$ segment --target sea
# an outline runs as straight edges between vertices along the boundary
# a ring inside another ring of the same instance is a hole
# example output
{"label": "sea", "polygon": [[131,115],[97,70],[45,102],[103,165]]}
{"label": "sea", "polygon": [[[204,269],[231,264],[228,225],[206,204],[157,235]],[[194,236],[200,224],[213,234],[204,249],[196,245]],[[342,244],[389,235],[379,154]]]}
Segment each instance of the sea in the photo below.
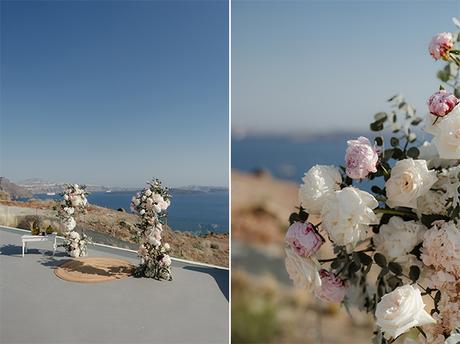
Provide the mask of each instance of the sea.
{"label": "sea", "polygon": [[304,140],[292,139],[285,137],[261,137],[247,138],[239,140],[232,140],[232,169],[248,172],[253,172],[266,171],[276,178],[299,182],[306,171],[316,164],[337,165],[343,165],[344,161],[344,156],[347,145],[346,141],[351,137],[344,134],[324,137],[318,137],[311,140]]}
{"label": "sea", "polygon": [[[228,218],[229,196],[228,191],[196,192],[173,192],[171,205],[168,209],[168,223],[174,230],[181,231],[187,231],[197,235],[204,235],[210,233],[229,233]],[[111,192],[94,192],[88,195],[88,202],[100,206],[117,210],[117,209],[122,208],[129,212],[131,198],[135,192],[117,191]],[[59,199],[62,197],[58,194],[54,195],[36,194],[33,198],[42,199]]]}
{"label": "sea", "polygon": [[[344,158],[347,147],[347,140],[355,138],[361,135],[354,133],[338,133],[324,136],[319,136],[309,140],[292,139],[287,137],[255,137],[232,141],[232,169],[251,173],[264,171],[276,178],[291,181],[301,185],[302,178],[307,171],[316,164],[340,166],[345,164]],[[353,183],[355,186],[365,191],[370,192],[373,184],[383,188],[383,180],[376,179],[372,181],[365,180]],[[372,139],[374,134],[366,135]]]}

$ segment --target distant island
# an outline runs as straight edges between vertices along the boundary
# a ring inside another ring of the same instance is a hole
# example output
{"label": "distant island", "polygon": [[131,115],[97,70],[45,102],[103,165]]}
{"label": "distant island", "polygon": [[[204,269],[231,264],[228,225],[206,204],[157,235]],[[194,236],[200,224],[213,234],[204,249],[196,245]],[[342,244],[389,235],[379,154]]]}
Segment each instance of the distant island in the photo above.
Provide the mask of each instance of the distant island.
{"label": "distant island", "polygon": [[[22,198],[28,198],[33,196],[31,195],[42,194],[57,194],[63,192],[65,182],[53,182],[47,181],[37,178],[33,178],[13,183],[5,177],[0,177],[0,190],[8,192],[13,199]],[[203,186],[191,185],[177,188],[171,188],[171,193],[200,193],[221,192],[228,191],[228,187],[210,186]],[[142,187],[134,188],[136,187],[126,187],[108,186],[94,185],[86,184],[88,192],[138,192]]]}

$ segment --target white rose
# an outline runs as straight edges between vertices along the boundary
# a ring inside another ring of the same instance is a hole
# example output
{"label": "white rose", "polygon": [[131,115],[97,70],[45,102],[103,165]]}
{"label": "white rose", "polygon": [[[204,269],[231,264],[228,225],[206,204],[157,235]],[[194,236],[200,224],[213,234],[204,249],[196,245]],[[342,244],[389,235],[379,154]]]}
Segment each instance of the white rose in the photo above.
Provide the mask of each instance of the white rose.
{"label": "white rose", "polygon": [[161,242],[158,240],[157,240],[153,235],[148,237],[148,242],[155,247],[157,247],[161,245]]}
{"label": "white rose", "polygon": [[161,231],[159,229],[155,228],[151,231],[152,234],[157,240],[161,240]]}
{"label": "white rose", "polygon": [[69,217],[68,219],[64,221],[63,225],[66,232],[69,232],[73,230],[76,226],[76,222],[74,218],[73,217]]}
{"label": "white rose", "polygon": [[75,240],[79,240],[80,238],[80,236],[78,232],[72,231],[69,235],[70,239]]}
{"label": "white rose", "polygon": [[326,197],[335,191],[340,190],[340,186],[342,179],[339,171],[335,166],[316,165],[307,172],[302,179],[303,183],[299,189],[299,200],[301,205],[308,213],[316,215],[320,214],[325,201]]}
{"label": "white rose", "polygon": [[439,156],[438,150],[433,142],[426,141],[418,148],[420,153],[418,159],[425,160],[427,161],[427,165],[429,169],[436,168],[446,168],[454,165],[458,162],[456,160],[442,159]]}
{"label": "white rose", "polygon": [[154,205],[152,204],[154,203],[152,199],[153,198],[147,198],[146,202],[148,206]]}
{"label": "white rose", "polygon": [[144,215],[145,214],[145,210],[143,209],[141,209],[139,213],[140,215]]}
{"label": "white rose", "polygon": [[413,221],[405,221],[399,217],[394,216],[390,218],[388,224],[383,224],[380,228],[379,233],[374,236],[374,243],[377,251],[383,254],[392,260],[400,258],[410,253],[415,247],[417,245],[423,241],[423,234],[428,229],[424,226]]}
{"label": "white rose", "polygon": [[285,261],[286,269],[288,273],[290,278],[293,282],[295,287],[305,289],[312,290],[322,285],[318,270],[319,265],[310,258],[301,257],[299,256],[289,248],[285,248],[286,256]]}
{"label": "white rose", "polygon": [[162,210],[161,206],[158,204],[154,204],[153,206],[154,210],[156,213],[160,213]]}
{"label": "white rose", "polygon": [[460,103],[447,115],[443,117],[438,117],[428,114],[426,120],[425,131],[426,131],[434,135],[433,143],[434,143],[439,153],[440,158],[445,159],[460,159]]}
{"label": "white rose", "polygon": [[152,197],[154,201],[155,202],[157,203],[164,199],[162,197],[160,194],[155,193],[155,195],[154,193]]}
{"label": "white rose", "polygon": [[83,204],[83,201],[81,197],[75,195],[70,197],[70,200],[72,204],[72,206],[77,207]]}
{"label": "white rose", "polygon": [[65,194],[64,196],[64,200],[69,200],[69,195]]}
{"label": "white rose", "polygon": [[133,202],[135,206],[141,205],[140,204],[141,202],[140,201],[137,197]]}
{"label": "white rose", "polygon": [[79,185],[78,184],[74,184],[74,188],[77,189],[79,188]]}
{"label": "white rose", "polygon": [[417,208],[416,210],[417,214],[426,214],[447,215],[447,202],[449,197],[446,193],[438,191],[429,190],[429,191],[417,199]]}
{"label": "white rose", "polygon": [[148,197],[152,195],[152,191],[150,189],[146,189],[145,191],[145,195]]}
{"label": "white rose", "polygon": [[162,259],[161,261],[163,264],[163,265],[168,267],[170,266],[172,262],[170,257],[169,255],[165,255]]}
{"label": "white rose", "polygon": [[163,211],[167,209],[168,207],[168,203],[163,200],[158,203],[158,204]]}
{"label": "white rose", "polygon": [[322,223],[330,238],[335,244],[344,246],[349,245],[353,246],[361,240],[365,239],[370,225],[378,223],[378,219],[376,215],[372,210],[378,206],[378,202],[372,195],[368,193],[353,187],[347,187],[334,193],[327,198],[321,213]]}
{"label": "white rose", "polygon": [[68,214],[70,215],[74,214],[75,210],[73,207],[64,207],[64,211]]}
{"label": "white rose", "polygon": [[167,243],[165,243],[164,246],[165,250],[170,250],[170,245]]}
{"label": "white rose", "polygon": [[434,170],[428,170],[427,165],[425,160],[415,160],[409,158],[397,162],[391,172],[391,176],[386,183],[387,197],[387,204],[391,207],[395,207],[399,206],[413,208],[417,208],[417,199],[428,191],[437,180],[436,173]]}
{"label": "white rose", "polygon": [[377,305],[375,315],[377,324],[385,334],[385,338],[395,338],[412,328],[417,326],[421,326],[436,322],[424,309],[425,305],[422,299],[420,290],[412,285],[405,285],[397,288],[393,291],[383,296],[381,300]]}

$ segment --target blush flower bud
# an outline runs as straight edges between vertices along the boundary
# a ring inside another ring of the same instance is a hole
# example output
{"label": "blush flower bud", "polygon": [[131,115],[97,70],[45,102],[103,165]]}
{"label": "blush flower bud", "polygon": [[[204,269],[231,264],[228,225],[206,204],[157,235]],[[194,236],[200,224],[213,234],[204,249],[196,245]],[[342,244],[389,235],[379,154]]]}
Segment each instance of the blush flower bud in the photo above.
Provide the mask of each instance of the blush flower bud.
{"label": "blush flower bud", "polygon": [[315,293],[318,298],[325,301],[337,303],[340,303],[343,299],[346,293],[346,289],[344,281],[335,275],[335,274],[324,269],[321,269],[319,272],[321,280],[321,286],[316,289]]}
{"label": "blush flower bud", "polygon": [[435,93],[429,98],[428,103],[429,110],[432,115],[439,117],[443,117],[450,113],[459,102],[459,100],[452,94],[444,90],[440,90]]}
{"label": "blush flower bud", "polygon": [[453,37],[452,33],[442,32],[444,33],[440,33],[433,37],[429,45],[429,52],[432,57],[436,60],[442,59],[447,60],[448,54],[453,47],[454,46]]}
{"label": "blush flower bud", "polygon": [[345,157],[346,163],[346,172],[349,177],[353,179],[363,179],[367,177],[369,173],[373,172],[377,172],[378,155],[378,151],[370,142],[366,137],[360,137],[356,140],[350,140],[347,142],[348,146]]}
{"label": "blush flower bud", "polygon": [[294,222],[289,228],[286,234],[285,240],[296,253],[300,256],[304,257],[308,257],[312,255],[317,252],[323,243],[323,239],[321,237],[314,229],[313,225],[310,223]]}

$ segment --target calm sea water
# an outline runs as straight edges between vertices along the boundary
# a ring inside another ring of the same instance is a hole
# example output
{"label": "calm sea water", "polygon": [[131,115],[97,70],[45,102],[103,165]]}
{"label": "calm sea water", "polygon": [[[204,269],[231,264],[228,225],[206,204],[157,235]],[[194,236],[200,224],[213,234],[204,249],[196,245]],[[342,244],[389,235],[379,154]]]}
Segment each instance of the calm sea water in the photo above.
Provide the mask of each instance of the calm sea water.
{"label": "calm sea water", "polygon": [[334,165],[343,164],[345,151],[347,146],[346,139],[350,137],[340,136],[335,137],[328,137],[323,139],[319,138],[312,141],[295,141],[284,138],[253,138],[241,140],[233,140],[232,145],[232,168],[243,171],[249,172],[261,169],[265,169],[277,178],[286,179],[299,182],[307,170],[316,164],[330,164]]}
{"label": "calm sea water", "polygon": [[[228,233],[228,191],[220,192],[198,193],[172,193],[173,198],[171,205],[168,209],[168,223],[173,229],[181,231],[189,231],[198,235],[205,234],[211,232],[224,233]],[[129,212],[131,198],[135,192],[113,192],[109,193],[103,192],[93,192],[88,197],[88,201],[93,204],[113,209],[123,208]],[[44,194],[34,195],[35,198],[44,199],[60,199],[60,195],[51,196]]]}

